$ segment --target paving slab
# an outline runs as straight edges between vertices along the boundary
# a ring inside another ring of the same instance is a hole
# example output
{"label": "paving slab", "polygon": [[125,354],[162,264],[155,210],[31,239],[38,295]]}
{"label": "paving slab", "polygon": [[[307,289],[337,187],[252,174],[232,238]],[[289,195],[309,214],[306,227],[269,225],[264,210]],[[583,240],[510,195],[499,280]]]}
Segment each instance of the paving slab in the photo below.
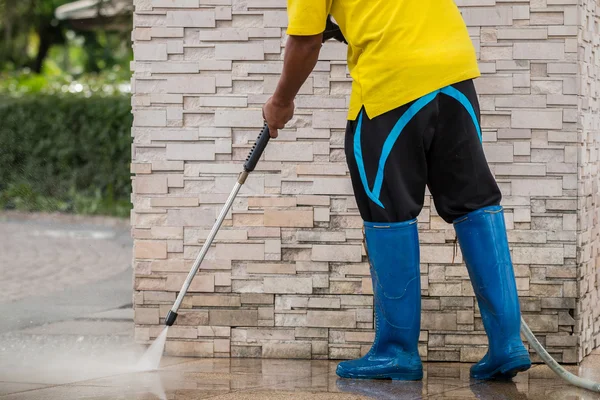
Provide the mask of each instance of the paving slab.
{"label": "paving slab", "polygon": [[0,396],[9,394],[14,393],[25,392],[37,389],[48,387],[48,385],[27,383],[7,382],[0,382]]}
{"label": "paving slab", "polygon": [[18,214],[0,213],[0,302],[12,302],[20,299],[60,292],[68,288],[102,281],[127,270],[131,262],[131,239],[126,224],[100,224],[97,219],[83,220],[75,223],[66,215],[62,220],[58,217],[20,218]]}
{"label": "paving slab", "polygon": [[119,320],[132,321],[134,317],[134,313],[133,308],[127,308],[115,309],[102,312],[94,313],[85,316],[86,319],[115,320]]}
{"label": "paving slab", "polygon": [[105,336],[114,335],[132,337],[134,326],[132,320],[124,320],[118,321],[107,319],[109,320],[73,320],[57,322],[26,329],[20,331],[21,334],[32,335],[65,335],[88,336]]}
{"label": "paving slab", "polygon": [[70,320],[132,305],[132,271],[131,266],[132,242],[127,221],[118,219],[61,215],[0,213],[0,313],[3,317],[0,326],[0,334],[60,321]]}

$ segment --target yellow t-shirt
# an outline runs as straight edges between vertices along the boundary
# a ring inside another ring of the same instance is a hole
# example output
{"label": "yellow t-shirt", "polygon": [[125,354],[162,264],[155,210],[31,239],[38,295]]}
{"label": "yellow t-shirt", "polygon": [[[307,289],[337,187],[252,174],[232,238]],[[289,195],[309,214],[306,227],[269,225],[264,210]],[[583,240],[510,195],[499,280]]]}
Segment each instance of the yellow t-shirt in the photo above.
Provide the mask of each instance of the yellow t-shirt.
{"label": "yellow t-shirt", "polygon": [[327,15],[332,14],[349,44],[347,58],[349,70],[353,80],[348,119],[354,120],[363,105],[369,118],[373,118],[448,85],[480,76],[474,48],[459,10],[452,0],[287,0],[289,24],[287,30],[288,35],[315,35],[324,31]]}

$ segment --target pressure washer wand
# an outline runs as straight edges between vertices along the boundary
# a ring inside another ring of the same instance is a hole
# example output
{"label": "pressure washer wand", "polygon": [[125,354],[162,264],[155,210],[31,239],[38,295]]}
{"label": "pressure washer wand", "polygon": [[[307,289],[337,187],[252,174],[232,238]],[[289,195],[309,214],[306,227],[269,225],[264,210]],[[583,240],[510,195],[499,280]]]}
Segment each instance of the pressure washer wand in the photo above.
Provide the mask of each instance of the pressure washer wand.
{"label": "pressure washer wand", "polygon": [[243,166],[243,170],[239,175],[236,183],[228,197],[225,204],[222,209],[191,269],[181,289],[173,306],[166,316],[165,323],[168,326],[172,326],[178,316],[177,312],[190,286],[192,281],[212,243],[236,197],[242,186],[245,182],[250,172],[254,170],[261,156],[269,141],[270,137],[269,130],[266,123],[249,153]]}

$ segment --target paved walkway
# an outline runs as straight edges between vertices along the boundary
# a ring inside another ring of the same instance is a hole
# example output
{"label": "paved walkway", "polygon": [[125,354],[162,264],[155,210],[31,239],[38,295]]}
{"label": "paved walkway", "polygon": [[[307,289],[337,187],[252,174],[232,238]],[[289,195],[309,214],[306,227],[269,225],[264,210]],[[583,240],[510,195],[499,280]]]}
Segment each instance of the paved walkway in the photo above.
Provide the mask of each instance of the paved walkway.
{"label": "paved walkway", "polygon": [[0,304],[34,296],[47,295],[70,288],[104,280],[128,270],[131,263],[131,241],[126,221],[106,218],[87,218],[67,216],[55,216],[39,214],[0,213]]}
{"label": "paved walkway", "polygon": [[132,281],[131,257],[132,249],[128,221],[109,218],[38,214],[0,213],[0,344],[0,395],[70,382],[74,382],[112,374],[115,370],[114,360],[137,359],[144,348],[135,345],[133,340]]}
{"label": "paved walkway", "polygon": [[[138,399],[148,400],[163,399],[192,400],[206,399],[217,400],[342,400],[414,400],[418,399],[449,400],[483,399],[488,400],[567,400],[599,399],[597,394],[568,386],[543,365],[534,366],[530,371],[518,375],[513,382],[489,382],[473,381],[469,379],[469,365],[452,363],[428,363],[424,365],[425,377],[422,382],[348,380],[339,378],[334,374],[337,362],[318,360],[203,359],[164,358],[160,371],[140,373],[124,371],[126,364],[112,352],[112,365],[107,357],[87,366],[87,370],[100,374],[89,380],[89,374],[71,375],[63,373],[55,377],[35,376],[7,377],[0,385],[0,400],[50,400],[91,399],[95,400]],[[592,356],[585,361],[582,367],[569,367],[570,370],[596,380],[600,378],[600,356]],[[60,362],[55,368],[63,367]]]}
{"label": "paved walkway", "polygon": [[[38,214],[0,213],[0,314],[2,318],[0,325],[0,334],[22,335],[22,329],[38,327],[55,322],[86,318],[96,313],[114,309],[130,308],[132,301],[132,275],[131,264],[132,244],[127,220],[107,218]],[[75,335],[78,330],[71,330]]]}

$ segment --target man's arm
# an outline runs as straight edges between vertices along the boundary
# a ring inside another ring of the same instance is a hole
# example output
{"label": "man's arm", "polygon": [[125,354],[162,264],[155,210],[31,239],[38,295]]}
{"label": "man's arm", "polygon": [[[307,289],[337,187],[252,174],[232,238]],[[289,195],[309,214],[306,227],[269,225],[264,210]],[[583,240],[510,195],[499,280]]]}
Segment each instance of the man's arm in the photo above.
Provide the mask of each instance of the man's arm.
{"label": "man's arm", "polygon": [[316,65],[321,47],[323,34],[304,36],[289,36],[286,43],[283,70],[278,84],[274,94],[263,106],[263,117],[269,127],[271,137],[276,138],[278,135],[277,129],[284,129],[286,123],[293,117],[294,109],[294,99],[300,89]]}
{"label": "man's arm", "polygon": [[289,36],[286,44],[283,71],[278,85],[273,97],[277,102],[286,103],[291,103],[306,80],[316,65],[322,44],[322,34],[310,36]]}

